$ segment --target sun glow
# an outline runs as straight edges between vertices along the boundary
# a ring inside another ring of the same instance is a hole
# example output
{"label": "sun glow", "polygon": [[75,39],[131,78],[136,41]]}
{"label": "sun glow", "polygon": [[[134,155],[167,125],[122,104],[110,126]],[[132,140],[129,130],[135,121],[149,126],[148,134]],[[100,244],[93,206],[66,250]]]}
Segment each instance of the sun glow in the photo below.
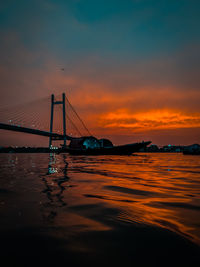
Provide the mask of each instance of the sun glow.
{"label": "sun glow", "polygon": [[168,129],[185,128],[189,128],[200,127],[200,114],[187,114],[179,111],[171,110],[163,109],[165,110],[152,110],[138,113],[134,113],[129,110],[125,109],[121,109],[114,112],[107,113],[101,116],[100,121],[101,125],[107,128],[133,128],[138,130],[142,130],[145,128],[146,130],[159,129]]}

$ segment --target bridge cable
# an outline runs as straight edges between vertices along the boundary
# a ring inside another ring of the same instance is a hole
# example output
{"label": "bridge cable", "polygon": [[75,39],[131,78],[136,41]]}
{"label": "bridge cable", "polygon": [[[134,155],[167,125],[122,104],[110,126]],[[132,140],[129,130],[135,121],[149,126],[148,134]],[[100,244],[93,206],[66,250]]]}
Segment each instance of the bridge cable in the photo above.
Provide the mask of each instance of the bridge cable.
{"label": "bridge cable", "polygon": [[66,99],[74,113],[75,113],[79,120],[82,124],[85,129],[89,134],[91,136],[93,135],[91,133],[86,126],[83,121],[78,114],[70,102],[66,96]]}
{"label": "bridge cable", "polygon": [[[67,118],[71,123],[74,128],[78,133],[81,137],[82,135],[82,134],[77,127],[70,118],[67,114],[65,110],[65,115]],[[59,107],[61,110],[62,112],[62,109],[59,105]]]}

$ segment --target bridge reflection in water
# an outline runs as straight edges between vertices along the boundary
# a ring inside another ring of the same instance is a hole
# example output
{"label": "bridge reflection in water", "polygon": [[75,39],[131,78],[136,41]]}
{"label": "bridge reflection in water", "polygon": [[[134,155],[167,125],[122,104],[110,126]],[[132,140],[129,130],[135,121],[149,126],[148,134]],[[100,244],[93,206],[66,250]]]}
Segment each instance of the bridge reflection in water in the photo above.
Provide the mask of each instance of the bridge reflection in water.
{"label": "bridge reflection in water", "polygon": [[64,199],[63,192],[70,186],[66,184],[68,182],[69,178],[67,174],[68,166],[67,158],[66,154],[62,154],[63,163],[64,167],[60,170],[58,168],[56,154],[50,152],[49,157],[49,161],[48,170],[46,174],[42,176],[42,180],[44,184],[45,188],[42,192],[42,193],[46,194],[47,198],[47,202],[43,203],[41,210],[42,211],[43,219],[52,222],[57,215],[59,208],[64,206],[68,204],[64,201]]}

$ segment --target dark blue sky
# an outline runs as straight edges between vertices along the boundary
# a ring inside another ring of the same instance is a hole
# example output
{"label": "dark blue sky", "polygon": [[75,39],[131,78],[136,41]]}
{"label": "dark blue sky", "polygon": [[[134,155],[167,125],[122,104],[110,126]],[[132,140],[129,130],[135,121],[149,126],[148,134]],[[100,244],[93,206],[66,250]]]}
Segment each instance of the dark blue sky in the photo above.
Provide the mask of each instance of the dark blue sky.
{"label": "dark blue sky", "polygon": [[47,49],[52,53],[62,58],[72,53],[79,56],[82,52],[89,54],[93,53],[106,56],[111,54],[115,56],[138,57],[151,57],[161,53],[165,54],[175,52],[183,47],[199,41],[199,18],[200,2],[196,0],[168,0],[164,1],[148,0],[145,1],[141,0],[111,0],[107,1],[103,0],[59,1],[31,1],[22,0],[16,1],[5,1],[1,5],[1,13],[0,17],[1,31],[4,35],[10,32],[14,32],[18,35],[21,42],[29,49],[36,51],[42,49]]}

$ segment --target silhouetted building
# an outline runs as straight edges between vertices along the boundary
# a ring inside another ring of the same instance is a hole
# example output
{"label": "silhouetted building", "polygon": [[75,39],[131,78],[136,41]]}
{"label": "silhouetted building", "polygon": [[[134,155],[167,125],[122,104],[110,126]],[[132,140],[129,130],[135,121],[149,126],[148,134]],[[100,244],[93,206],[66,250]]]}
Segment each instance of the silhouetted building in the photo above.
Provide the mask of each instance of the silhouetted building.
{"label": "silhouetted building", "polygon": [[188,146],[184,148],[183,153],[185,154],[200,155],[200,145],[198,144],[195,144]]}

